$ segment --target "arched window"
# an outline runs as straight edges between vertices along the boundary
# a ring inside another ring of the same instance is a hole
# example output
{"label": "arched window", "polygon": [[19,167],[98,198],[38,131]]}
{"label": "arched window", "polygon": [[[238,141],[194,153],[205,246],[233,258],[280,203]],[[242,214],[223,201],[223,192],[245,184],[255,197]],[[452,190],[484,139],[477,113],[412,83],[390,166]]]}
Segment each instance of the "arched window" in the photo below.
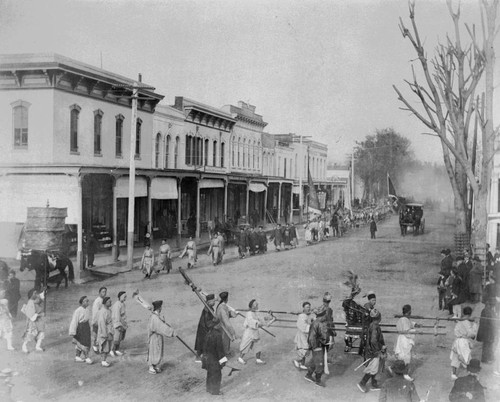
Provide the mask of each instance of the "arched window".
{"label": "arched window", "polygon": [[159,168],[160,154],[161,137],[161,133],[157,133],[156,139],[155,142],[155,168]]}
{"label": "arched window", "polygon": [[238,167],[242,166],[240,164],[241,161],[240,160],[241,144],[241,140],[242,139],[238,138],[238,148],[237,161],[237,165]]}
{"label": "arched window", "polygon": [[103,111],[99,109],[94,111],[94,155],[101,155],[102,150],[101,145],[102,122]]}
{"label": "arched window", "polygon": [[81,109],[81,107],[75,104],[70,107],[70,152],[78,152],[78,128],[79,116]]}
{"label": "arched window", "polygon": [[235,148],[236,144],[234,138],[233,139],[230,145],[231,147],[231,167],[234,167],[235,165]]}
{"label": "arched window", "polygon": [[220,156],[220,166],[223,167],[224,167],[225,159],[224,160],[225,154],[225,143],[223,142],[221,143]]}
{"label": "arched window", "polygon": [[30,103],[23,101],[17,101],[11,104],[13,108],[13,120],[14,148],[26,148],[28,145],[28,110]]}
{"label": "arched window", "polygon": [[212,163],[213,166],[217,166],[217,142],[215,139],[213,142]]}
{"label": "arched window", "polygon": [[252,150],[252,168],[255,169],[256,167],[255,163],[256,161],[256,143],[254,140]]}
{"label": "arched window", "polygon": [[135,155],[136,157],[140,157],[141,149],[141,134],[142,120],[139,118],[137,118],[136,125],[136,136],[135,151]]}
{"label": "arched window", "polygon": [[242,158],[242,167],[245,168],[246,166],[246,159],[247,148],[246,139],[243,139],[243,143]]}
{"label": "arched window", "polygon": [[171,138],[168,134],[165,140],[165,158],[164,169],[168,169],[169,167],[169,162],[170,146]]}
{"label": "arched window", "polygon": [[115,117],[116,120],[115,125],[115,156],[118,157],[122,157],[122,152],[123,130],[123,126],[124,116],[120,114],[116,116]]}
{"label": "arched window", "polygon": [[178,159],[179,145],[180,141],[179,137],[176,137],[175,143],[174,156],[174,168],[175,170],[178,166]]}

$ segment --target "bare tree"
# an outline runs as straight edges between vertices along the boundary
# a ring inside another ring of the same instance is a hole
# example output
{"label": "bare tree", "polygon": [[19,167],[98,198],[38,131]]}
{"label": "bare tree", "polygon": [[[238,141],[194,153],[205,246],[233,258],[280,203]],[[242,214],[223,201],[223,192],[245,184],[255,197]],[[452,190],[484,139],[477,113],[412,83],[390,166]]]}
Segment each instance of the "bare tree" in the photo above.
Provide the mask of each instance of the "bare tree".
{"label": "bare tree", "polygon": [[[445,44],[439,44],[435,51],[435,55],[429,60],[425,51],[415,20],[415,1],[409,1],[410,30],[406,27],[400,17],[400,27],[403,37],[410,41],[416,53],[423,74],[418,76],[412,66],[413,81],[406,81],[410,89],[419,101],[417,105],[411,104],[397,87],[393,86],[401,102],[405,105],[403,110],[408,110],[439,137],[442,146],[444,163],[451,183],[455,201],[456,229],[458,233],[468,233],[467,222],[468,201],[467,196],[467,187],[469,183],[474,195],[475,218],[471,228],[476,251],[483,256],[486,240],[488,198],[493,164],[495,131],[492,119],[493,89],[493,71],[495,60],[493,45],[496,34],[496,19],[499,0],[480,0],[482,31],[482,43],[480,44],[474,28],[465,25],[469,38],[468,44],[464,47],[462,43],[460,27],[460,5],[454,10],[451,0],[447,0],[447,4],[454,28],[454,39],[447,35]],[[477,170],[475,164],[475,156],[472,151],[469,139],[472,119],[479,119],[481,134],[481,159]],[[481,83],[484,75],[485,90],[479,95],[475,95]]]}

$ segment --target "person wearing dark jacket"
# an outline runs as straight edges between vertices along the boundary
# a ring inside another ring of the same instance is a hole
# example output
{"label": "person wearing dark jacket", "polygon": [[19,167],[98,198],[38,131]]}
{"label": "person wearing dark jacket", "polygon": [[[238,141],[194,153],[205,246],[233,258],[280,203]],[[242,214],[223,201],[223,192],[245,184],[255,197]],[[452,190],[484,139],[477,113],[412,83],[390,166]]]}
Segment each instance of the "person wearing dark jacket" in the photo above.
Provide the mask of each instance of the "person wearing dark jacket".
{"label": "person wearing dark jacket", "polygon": [[441,268],[440,272],[447,276],[448,275],[449,275],[451,270],[453,267],[453,259],[451,255],[451,250],[449,249],[444,249],[440,252],[442,256],[443,257],[441,261]]}
{"label": "person wearing dark jacket", "polygon": [[275,228],[271,236],[270,240],[273,241],[276,249],[276,251],[280,251],[282,242],[283,242],[283,238],[282,233],[281,224],[278,223]]}
{"label": "person wearing dark jacket", "polygon": [[[306,380],[314,383],[319,386],[324,386],[321,381],[321,378],[324,371],[324,351],[328,348],[329,336],[327,321],[327,309],[320,309],[316,314],[316,318],[309,329],[308,340],[309,347],[312,352],[312,356],[307,365],[308,372],[305,377]],[[315,373],[315,378],[313,378],[313,373]]]}
{"label": "person wearing dark jacket", "polygon": [[[199,321],[196,334],[195,345],[194,349],[197,354],[195,361],[199,363],[202,361],[201,357],[205,343],[206,336],[209,331],[210,324],[213,319],[213,314],[205,307],[202,311]],[[207,305],[213,309],[213,307],[215,304],[215,298],[214,294],[207,294],[206,299]]]}
{"label": "person wearing dark jacket", "polygon": [[21,298],[20,287],[20,282],[18,278],[17,280],[16,274],[14,270],[10,270],[8,277],[4,284],[5,292],[5,297],[8,301],[8,305],[9,311],[12,317],[15,318],[17,317],[18,303]]}
{"label": "person wearing dark jacket", "polygon": [[213,395],[222,395],[220,390],[222,375],[222,368],[228,360],[225,355],[222,340],[222,329],[220,323],[217,319],[213,319],[207,322],[208,328],[208,332],[206,336],[203,351],[203,357],[202,368],[207,369],[206,390],[207,392]]}
{"label": "person wearing dark jacket", "polygon": [[477,341],[482,342],[482,350],[481,363],[492,363],[494,360],[494,345],[497,337],[496,324],[496,317],[494,309],[494,300],[489,299],[481,313],[478,331],[476,338]]}
{"label": "person wearing dark jacket", "polygon": [[244,226],[240,227],[240,232],[238,235],[237,241],[239,257],[241,259],[245,258],[246,253],[248,245],[247,233],[246,232]]}
{"label": "person wearing dark jacket", "polygon": [[263,230],[263,225],[259,226],[259,230],[257,233],[259,237],[259,253],[263,254],[267,252],[267,243],[268,241],[266,233]]}
{"label": "person wearing dark jacket", "polygon": [[378,401],[381,402],[419,402],[420,399],[415,386],[413,382],[404,377],[407,372],[405,362],[401,360],[396,360],[391,367],[391,372],[395,375],[383,383]]}
{"label": "person wearing dark jacket", "polygon": [[477,379],[477,375],[481,369],[480,362],[478,359],[471,359],[467,367],[468,375],[457,378],[451,391],[448,399],[452,402],[463,402],[468,401],[481,402],[485,402],[484,388]]}
{"label": "person wearing dark jacket", "polygon": [[87,241],[87,252],[88,266],[89,268],[94,267],[94,260],[95,254],[98,250],[98,244],[96,239],[95,238],[93,233],[90,233],[89,237]]}
{"label": "person wearing dark jacket", "polygon": [[377,225],[375,221],[374,217],[372,217],[370,223],[370,229],[371,239],[375,239],[376,238],[375,234],[377,230]]}

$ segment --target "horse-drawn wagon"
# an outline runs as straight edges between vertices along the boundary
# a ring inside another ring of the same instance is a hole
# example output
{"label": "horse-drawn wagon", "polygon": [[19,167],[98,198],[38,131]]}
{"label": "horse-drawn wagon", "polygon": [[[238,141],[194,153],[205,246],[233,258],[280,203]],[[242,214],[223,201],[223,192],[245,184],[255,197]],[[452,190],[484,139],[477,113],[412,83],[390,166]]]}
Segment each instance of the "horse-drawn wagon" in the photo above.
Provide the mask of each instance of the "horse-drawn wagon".
{"label": "horse-drawn wagon", "polygon": [[407,203],[400,206],[399,215],[399,222],[402,236],[406,236],[409,227],[411,227],[414,235],[425,232],[425,219],[423,216],[423,204],[419,203]]}

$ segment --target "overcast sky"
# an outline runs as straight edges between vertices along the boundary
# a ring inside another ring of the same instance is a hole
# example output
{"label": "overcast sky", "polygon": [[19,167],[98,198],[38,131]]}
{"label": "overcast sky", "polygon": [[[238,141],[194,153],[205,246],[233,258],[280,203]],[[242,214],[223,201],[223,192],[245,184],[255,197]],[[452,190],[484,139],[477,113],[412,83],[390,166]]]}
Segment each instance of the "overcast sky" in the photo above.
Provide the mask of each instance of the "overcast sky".
{"label": "overcast sky", "polygon": [[[401,111],[392,84],[406,90],[403,80],[411,78],[411,62],[415,57],[409,42],[403,39],[398,26],[400,16],[408,22],[408,8],[405,0],[304,0],[294,1],[280,0],[194,0],[150,1],[146,0],[120,1],[47,0],[43,1],[0,0],[0,53],[39,53],[54,52],[97,66],[103,65],[104,69],[132,78],[142,73],[143,81],[156,87],[158,92],[165,95],[164,103],[172,105],[175,96],[184,96],[217,107],[243,100],[254,105],[268,123],[266,132],[310,135],[314,139],[328,144],[330,161],[343,162],[355,143],[376,130],[391,127],[411,140],[417,158],[427,161],[441,161],[441,145],[434,137],[420,135],[428,130],[407,112]],[[445,0],[417,1],[416,18],[429,52],[433,52],[437,39],[443,39],[451,26]],[[477,22],[478,0],[462,1],[462,18],[464,22]]]}

